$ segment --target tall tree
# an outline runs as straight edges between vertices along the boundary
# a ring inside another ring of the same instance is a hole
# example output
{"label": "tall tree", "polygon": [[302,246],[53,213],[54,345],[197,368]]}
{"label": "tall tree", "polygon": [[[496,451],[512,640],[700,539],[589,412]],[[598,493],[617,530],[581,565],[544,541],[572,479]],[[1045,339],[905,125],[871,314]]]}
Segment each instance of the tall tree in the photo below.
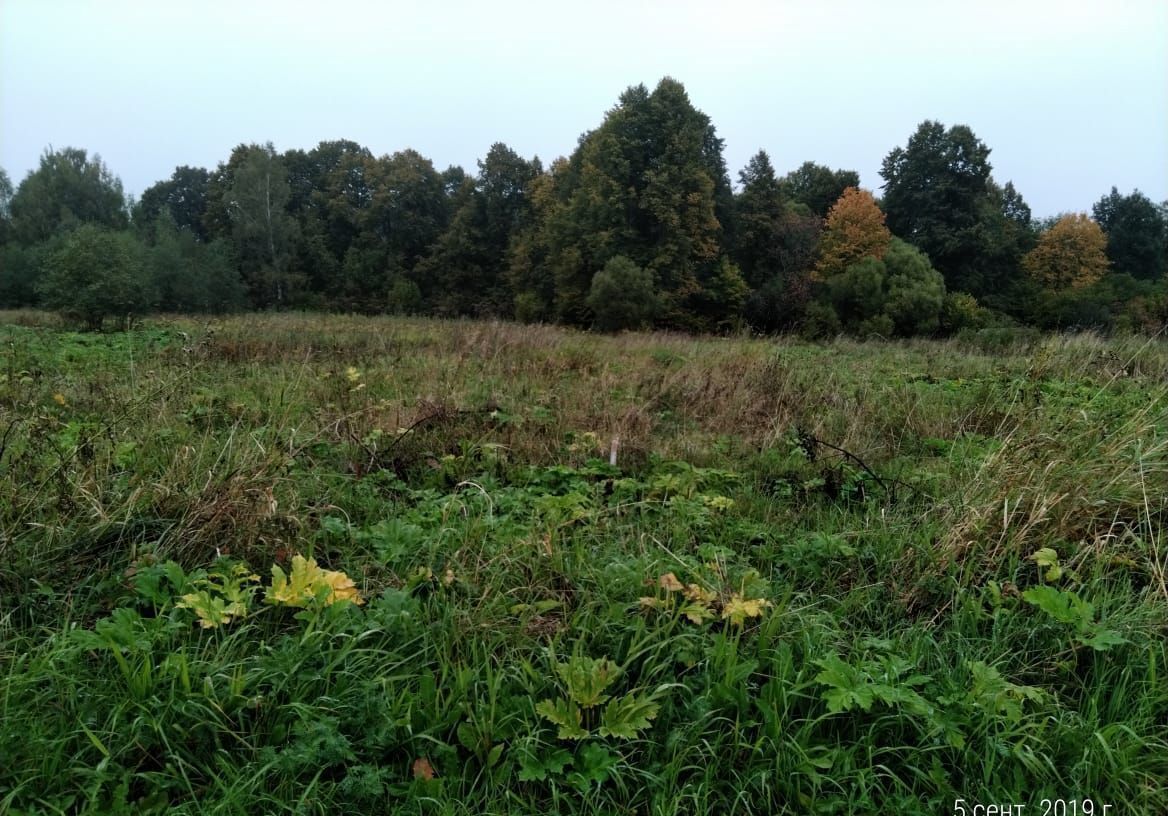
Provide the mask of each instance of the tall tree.
{"label": "tall tree", "polygon": [[707,115],[694,108],[681,84],[665,77],[651,93],[642,85],[628,88],[597,130],[584,135],[563,174],[565,205],[553,222],[552,249],[546,261],[556,278],[557,313],[562,320],[586,324],[592,321],[586,301],[593,277],[613,256],[623,255],[652,274],[662,302],[662,322],[680,327],[715,324],[726,315],[698,314],[726,300],[717,292],[725,288],[729,268],[720,263],[723,234],[719,191],[727,186],[721,142]]}
{"label": "tall tree", "polygon": [[1163,211],[1137,189],[1127,196],[1121,195],[1113,186],[1109,195],[1102,197],[1093,207],[1093,216],[1107,236],[1107,255],[1112,265],[1112,271],[1139,279],[1156,280],[1163,277],[1167,268],[1168,228]]}
{"label": "tall tree", "polygon": [[233,262],[226,242],[220,239],[209,242],[199,241],[190,229],[177,226],[165,208],[153,224],[150,246],[146,251],[145,263],[151,277],[158,310],[166,312],[189,312],[208,313],[231,311],[242,308],[246,302],[246,291]]}
{"label": "tall tree", "polygon": [[510,314],[514,307],[514,293],[509,286],[510,246],[530,222],[532,211],[529,193],[532,181],[543,172],[538,158],[527,161],[503,143],[495,143],[479,163],[479,174],[474,182],[466,181],[457,196],[449,227],[434,246],[434,251],[418,269],[423,292],[431,292],[443,314]]}
{"label": "tall tree", "polygon": [[226,165],[221,165],[212,186],[220,191],[217,210],[209,209],[209,216],[215,213],[227,223],[234,252],[253,305],[260,308],[288,306],[299,282],[291,264],[297,238],[297,225],[287,209],[290,193],[287,170],[271,142],[264,145],[239,145]]}
{"label": "tall tree", "polygon": [[795,170],[784,176],[780,183],[783,193],[789,200],[806,205],[815,215],[824,218],[835,203],[848,187],[859,187],[859,174],[854,170],[836,170],[808,161]]}
{"label": "tall tree", "polygon": [[10,178],[4,169],[0,167],[0,246],[7,244],[11,236],[11,203],[14,191]]}
{"label": "tall tree", "polygon": [[1107,270],[1109,263],[1106,255],[1107,239],[1099,225],[1084,213],[1064,215],[1048,230],[1039,237],[1036,247],[1023,258],[1023,266],[1033,279],[1045,287],[1054,291],[1083,288],[1097,282]]}
{"label": "tall tree", "polygon": [[202,241],[209,240],[204,218],[208,203],[207,199],[210,174],[205,168],[182,166],[176,168],[168,180],[158,182],[145,190],[133,209],[133,218],[136,225],[149,233],[154,223],[165,214],[178,229],[185,229]]}
{"label": "tall tree", "polygon": [[108,170],[98,155],[90,159],[86,150],[68,147],[60,150],[47,149],[41,156],[39,166],[22,181],[11,201],[11,211],[16,239],[27,245],[44,242],[61,230],[89,223],[117,230],[127,227],[128,219],[121,181]]}
{"label": "tall tree", "polygon": [[[893,149],[884,159],[881,174],[885,182],[882,203],[891,232],[921,248],[944,275],[949,288],[980,296],[1001,286],[1012,272],[986,237],[1000,228],[1005,213],[991,182],[990,150],[965,124],[946,128],[938,121],[924,121],[909,139],[906,147]],[[1011,201],[1015,218],[1024,218],[1024,212],[1015,201]]]}
{"label": "tall tree", "polygon": [[739,174],[741,190],[736,199],[735,214],[736,229],[732,244],[732,255],[742,271],[743,278],[753,291],[746,303],[746,319],[755,328],[768,331],[789,328],[801,318],[810,293],[809,273],[817,252],[822,219],[811,213],[806,205],[793,203],[788,199],[782,182],[777,179],[768,154],[760,150]]}
{"label": "tall tree", "polygon": [[747,283],[753,287],[758,288],[781,271],[781,232],[787,209],[781,188],[768,155],[764,150],[760,150],[739,173],[741,191],[736,200],[736,213],[737,231],[733,247],[733,253]]}
{"label": "tall tree", "polygon": [[370,202],[361,219],[361,234],[358,242],[367,264],[373,265],[369,273],[377,279],[368,281],[377,292],[380,309],[385,307],[384,299],[396,285],[400,293],[404,287],[417,290],[420,298],[422,281],[416,272],[418,265],[429,253],[449,224],[451,204],[446,195],[443,179],[429,160],[412,149],[370,161],[369,166]]}

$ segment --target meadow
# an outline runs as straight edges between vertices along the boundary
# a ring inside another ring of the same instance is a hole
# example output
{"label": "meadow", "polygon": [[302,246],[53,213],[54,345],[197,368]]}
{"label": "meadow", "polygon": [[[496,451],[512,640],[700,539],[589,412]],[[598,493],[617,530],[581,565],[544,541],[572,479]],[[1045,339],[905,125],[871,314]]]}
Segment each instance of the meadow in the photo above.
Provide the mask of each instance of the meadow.
{"label": "meadow", "polygon": [[990,329],[943,341],[870,342],[594,333],[503,323],[284,314],[148,320],[126,333],[73,333],[40,312],[0,312],[0,813],[823,814],[963,814],[1007,804],[1039,816],[1168,814],[1168,345],[1162,339],[1024,335]]}

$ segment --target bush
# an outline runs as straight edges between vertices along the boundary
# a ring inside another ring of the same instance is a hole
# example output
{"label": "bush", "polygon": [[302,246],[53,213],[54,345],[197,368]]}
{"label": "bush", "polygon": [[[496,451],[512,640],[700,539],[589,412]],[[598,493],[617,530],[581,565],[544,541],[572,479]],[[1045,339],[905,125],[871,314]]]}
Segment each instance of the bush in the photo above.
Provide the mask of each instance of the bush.
{"label": "bush", "polygon": [[133,316],[143,313],[152,306],[154,300],[149,273],[142,257],[142,247],[129,233],[112,231],[87,223],[66,237],[61,247],[47,255],[39,288],[44,306],[56,310],[67,320],[81,321],[89,330],[100,330],[106,318],[116,315],[125,329]]}
{"label": "bush", "polygon": [[894,324],[896,333],[903,336],[936,333],[940,324],[940,317],[945,295],[943,276],[932,267],[926,255],[905,241],[893,240],[884,256],[884,263],[887,273],[885,284],[886,294],[884,313]]}
{"label": "bush", "polygon": [[547,310],[543,301],[535,292],[525,291],[516,295],[514,299],[514,316],[517,321],[524,323],[535,323],[541,321],[545,317]]}
{"label": "bush", "polygon": [[971,294],[960,292],[948,293],[943,299],[940,318],[940,329],[946,334],[954,334],[962,330],[978,328],[985,324],[985,311]]}
{"label": "bush", "polygon": [[935,333],[939,328],[945,293],[943,278],[931,265],[925,255],[914,247],[898,239],[893,239],[882,260],[869,256],[850,265],[842,272],[826,279],[824,288],[830,304],[846,331],[862,336],[906,336]]}
{"label": "bush", "polygon": [[616,256],[609,261],[602,270],[594,275],[587,303],[594,316],[594,326],[603,331],[616,331],[642,328],[652,323],[659,310],[659,302],[654,289],[652,273],[641,268],[625,256]]}
{"label": "bush", "polygon": [[842,332],[842,326],[839,316],[830,304],[820,301],[813,301],[807,307],[804,321],[802,325],[801,334],[808,339],[820,340],[833,338]]}
{"label": "bush", "polygon": [[401,276],[395,276],[389,288],[387,299],[387,307],[389,312],[393,314],[416,314],[422,311],[423,303],[423,297],[419,286],[413,281]]}

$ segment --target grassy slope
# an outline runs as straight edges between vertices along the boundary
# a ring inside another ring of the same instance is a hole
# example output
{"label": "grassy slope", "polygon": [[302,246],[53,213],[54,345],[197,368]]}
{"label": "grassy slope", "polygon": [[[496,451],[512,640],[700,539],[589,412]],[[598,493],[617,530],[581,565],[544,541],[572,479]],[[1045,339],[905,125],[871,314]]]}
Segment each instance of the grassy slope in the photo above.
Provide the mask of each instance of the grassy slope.
{"label": "grassy slope", "polygon": [[[502,324],[290,316],[156,322],[131,335],[83,336],[46,328],[40,315],[5,314],[0,334],[0,811],[246,813],[404,810],[439,813],[577,812],[944,813],[958,797],[985,804],[1088,797],[1120,814],[1168,812],[1167,548],[1162,539],[1168,480],[1168,348],[1164,344],[1062,337],[986,353],[951,343],[827,344],[636,335],[613,338]],[[294,613],[255,600],[246,619],[203,631],[176,602],[203,568],[223,572],[241,560],[262,575],[297,551],[354,577],[368,603]],[[621,670],[608,692],[658,707],[627,736],[599,735],[600,706],[583,714],[590,738],[564,741],[536,705],[567,693],[555,666],[573,656],[611,659]],[[710,620],[694,625],[657,578],[668,572],[713,594]],[[720,615],[736,594],[774,604],[740,626]],[[1042,547],[1058,552],[1060,576],[1029,559]],[[612,438],[620,437],[617,469],[606,464]]]}

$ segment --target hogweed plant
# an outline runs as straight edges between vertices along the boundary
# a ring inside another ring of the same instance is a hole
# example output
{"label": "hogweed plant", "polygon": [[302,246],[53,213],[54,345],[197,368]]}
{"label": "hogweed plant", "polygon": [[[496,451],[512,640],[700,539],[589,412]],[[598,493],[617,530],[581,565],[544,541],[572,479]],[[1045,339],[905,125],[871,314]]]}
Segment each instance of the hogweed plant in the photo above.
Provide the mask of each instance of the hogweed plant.
{"label": "hogweed plant", "polygon": [[538,713],[558,727],[557,736],[565,740],[583,740],[595,735],[630,740],[650,726],[650,721],[656,717],[660,706],[654,701],[661,688],[651,694],[628,693],[618,698],[607,691],[622,672],[608,657],[594,658],[577,655],[564,662],[557,662],[555,670],[561,682],[564,697],[542,701],[535,707]]}
{"label": "hogweed plant", "polygon": [[303,608],[318,604],[326,606],[346,600],[360,606],[364,603],[352,579],[343,572],[321,569],[313,558],[307,559],[298,554],[292,557],[291,572],[287,575],[279,565],[272,564],[272,583],[265,594],[265,601],[270,604]]}
{"label": "hogweed plant", "polygon": [[213,572],[204,577],[194,579],[192,583],[197,589],[181,596],[175,607],[193,611],[201,628],[215,628],[247,616],[256,586],[261,579],[244,564],[236,564],[226,572]]}

